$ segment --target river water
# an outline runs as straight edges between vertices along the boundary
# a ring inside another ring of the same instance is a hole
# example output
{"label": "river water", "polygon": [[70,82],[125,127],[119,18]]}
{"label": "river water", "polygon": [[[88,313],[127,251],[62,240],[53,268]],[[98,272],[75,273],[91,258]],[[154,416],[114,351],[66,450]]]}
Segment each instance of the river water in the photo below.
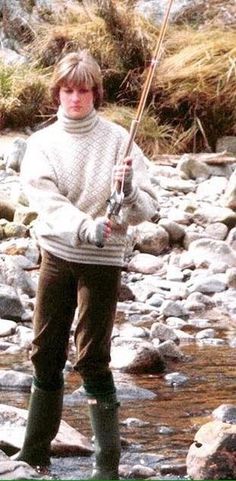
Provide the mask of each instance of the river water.
{"label": "river water", "polygon": [[[129,443],[123,450],[122,463],[129,464],[142,464],[153,468],[158,472],[163,465],[171,465],[168,479],[176,473],[175,468],[178,464],[185,463],[186,455],[196,433],[200,426],[210,420],[212,411],[220,405],[225,403],[236,404],[236,390],[235,386],[236,368],[236,360],[235,347],[231,347],[231,340],[236,338],[236,327],[226,317],[218,318],[219,313],[211,312],[212,325],[217,330],[217,337],[224,340],[223,344],[216,345],[194,342],[180,345],[181,350],[185,355],[185,360],[170,363],[165,373],[156,375],[130,375],[118,372],[114,373],[116,382],[131,384],[150,390],[156,394],[155,399],[149,400],[122,401],[120,412],[121,428],[121,435]],[[93,458],[68,458],[59,459],[53,458],[52,472],[60,479],[84,479],[89,476],[89,471]],[[84,403],[74,407],[64,405],[63,419],[82,433],[90,437],[91,431],[87,415],[87,408]],[[1,391],[1,402],[20,407],[27,408],[29,393],[8,391]],[[27,371],[30,364],[25,360],[5,355],[0,357],[1,368],[10,369],[14,368],[23,370],[23,365]],[[166,372],[179,372],[187,376],[188,380],[184,384],[176,385],[168,384],[165,378]],[[66,394],[71,393],[79,387],[78,375],[71,371],[66,377]],[[129,424],[125,423],[128,418],[137,418],[143,422],[139,426],[134,422]]]}

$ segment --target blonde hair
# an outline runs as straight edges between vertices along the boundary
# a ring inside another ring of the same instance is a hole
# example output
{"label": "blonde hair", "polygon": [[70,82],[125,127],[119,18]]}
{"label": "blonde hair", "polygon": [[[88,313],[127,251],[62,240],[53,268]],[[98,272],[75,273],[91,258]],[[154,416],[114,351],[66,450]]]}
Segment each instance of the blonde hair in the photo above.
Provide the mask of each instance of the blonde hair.
{"label": "blonde hair", "polygon": [[51,82],[51,89],[52,97],[55,103],[59,105],[59,92],[61,86],[68,85],[77,87],[82,86],[93,90],[94,96],[94,107],[98,108],[102,102],[103,96],[103,90],[101,69],[96,61],[87,50],[80,50],[82,51],[69,53],[59,61],[55,67]]}

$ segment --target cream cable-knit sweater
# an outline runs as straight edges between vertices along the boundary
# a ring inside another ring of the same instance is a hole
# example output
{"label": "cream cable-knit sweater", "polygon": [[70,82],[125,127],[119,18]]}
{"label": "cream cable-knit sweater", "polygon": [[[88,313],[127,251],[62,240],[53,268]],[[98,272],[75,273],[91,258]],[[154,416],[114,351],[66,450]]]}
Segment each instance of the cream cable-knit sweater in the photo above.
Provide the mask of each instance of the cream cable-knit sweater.
{"label": "cream cable-knit sweater", "polygon": [[157,210],[157,201],[148,176],[143,153],[135,143],[132,152],[134,173],[133,182],[133,190],[130,196],[125,199],[123,210],[124,214],[122,224],[116,228],[102,249],[82,241],[83,237],[83,229],[89,219],[104,215],[107,207],[107,200],[110,196],[112,181],[112,172],[114,164],[122,160],[128,138],[128,132],[121,127],[99,116],[94,109],[86,118],[79,120],[73,120],[66,117],[61,108],[59,108],[57,122],[35,133],[28,139],[26,153],[22,163],[21,174],[24,189],[31,206],[38,214],[35,229],[39,244],[44,249],[65,260],[91,264],[122,265],[125,248],[125,238],[128,224],[135,225],[145,220],[150,220]]}

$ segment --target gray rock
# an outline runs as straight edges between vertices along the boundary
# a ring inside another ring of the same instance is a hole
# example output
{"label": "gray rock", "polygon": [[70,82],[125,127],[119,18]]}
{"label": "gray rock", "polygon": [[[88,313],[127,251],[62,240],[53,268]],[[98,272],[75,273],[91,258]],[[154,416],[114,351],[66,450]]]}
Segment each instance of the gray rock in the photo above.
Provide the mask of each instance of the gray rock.
{"label": "gray rock", "polygon": [[5,319],[0,319],[0,337],[9,336],[15,333],[17,325],[17,323],[13,321]]}
{"label": "gray rock", "polygon": [[10,143],[4,155],[4,160],[6,164],[6,168],[8,169],[12,169],[17,172],[20,172],[21,164],[24,157],[27,145],[27,143],[25,139],[21,137],[17,137]]}
{"label": "gray rock", "polygon": [[137,227],[135,233],[135,245],[138,250],[142,253],[146,253],[151,254],[155,256],[167,250],[169,246],[169,236],[166,230],[162,227],[150,222],[144,222]]}
{"label": "gray rock", "polygon": [[153,323],[150,332],[150,337],[153,338],[158,338],[161,342],[165,341],[170,340],[178,344],[179,343],[179,339],[172,328],[160,322],[155,322],[157,323]]}
{"label": "gray rock", "polygon": [[1,369],[0,372],[0,388],[6,388],[12,390],[17,390],[30,391],[30,389],[32,382],[32,375],[23,373],[24,372],[17,372],[13,370],[5,370]]}
{"label": "gray rock", "polygon": [[226,290],[227,286],[227,283],[226,276],[223,274],[208,275],[207,271],[205,275],[200,275],[194,279],[191,279],[188,283],[188,287],[190,292],[200,292],[205,294],[209,294]]}
{"label": "gray rock", "polygon": [[182,305],[179,301],[175,301],[165,300],[162,305],[160,309],[160,313],[164,316],[167,317],[173,316],[183,318],[181,317],[185,318],[188,314],[188,312],[186,309],[183,304]]}
{"label": "gray rock", "polygon": [[214,419],[221,421],[225,423],[234,424],[236,424],[236,405],[230,404],[222,404],[217,408],[213,410],[212,415]]}
{"label": "gray rock", "polygon": [[183,227],[176,222],[172,221],[172,222],[167,219],[160,219],[159,223],[157,224],[159,225],[165,229],[168,232],[170,241],[171,243],[175,243],[180,242],[183,238],[185,234],[185,231]]}
{"label": "gray rock", "polygon": [[236,136],[224,136],[217,139],[216,148],[216,152],[226,152],[229,154],[231,154],[236,155]]}
{"label": "gray rock", "polygon": [[174,372],[165,375],[164,378],[168,384],[172,385],[173,386],[178,386],[184,384],[189,380],[188,376],[178,372]]}
{"label": "gray rock", "polygon": [[196,267],[202,267],[200,266],[208,267],[213,264],[214,265],[222,264],[223,263],[229,267],[236,267],[236,255],[234,251],[223,241],[214,240],[207,238],[209,239],[203,239],[197,240],[191,243],[189,247],[189,251],[192,258]]}
{"label": "gray rock", "polygon": [[[22,409],[0,403],[0,447],[11,454],[18,451],[22,446],[24,438],[28,412],[26,409]],[[87,456],[93,453],[93,449],[91,443],[86,437],[73,428],[63,420],[60,422],[60,427],[58,432],[51,444],[51,454],[58,456],[68,456],[83,455]]]}
{"label": "gray rock", "polygon": [[20,299],[16,291],[13,287],[4,285],[5,284],[0,284],[0,317],[5,318],[9,318],[10,320],[14,320],[18,321],[20,320],[24,310]]}
{"label": "gray rock", "polygon": [[235,450],[236,425],[232,425],[218,421],[214,421],[205,424],[199,429],[195,436],[194,441],[190,447],[186,458],[187,470],[187,474],[193,479],[201,480],[210,479],[236,479],[236,473]]}
{"label": "gray rock", "polygon": [[0,460],[0,480],[21,480],[42,479],[40,474],[39,474],[31,467],[24,462],[22,461],[14,461],[7,457],[3,460]]}
{"label": "gray rock", "polygon": [[3,46],[0,51],[0,61],[2,62],[6,65],[15,66],[20,65],[24,65],[28,63],[28,59],[25,56],[18,53],[10,48],[7,48],[7,46]]}
{"label": "gray rock", "polygon": [[111,367],[118,369],[122,372],[137,374],[146,373],[153,373],[162,372],[165,366],[165,363],[157,348],[154,347],[151,342],[146,342],[142,341],[141,343],[133,342],[128,344],[123,343],[122,345],[113,345],[111,353]]}
{"label": "gray rock", "polygon": [[210,168],[204,163],[200,161],[195,158],[192,158],[190,154],[184,154],[179,160],[176,169],[182,179],[198,179],[196,178],[206,179],[210,177],[211,171],[210,173]]}

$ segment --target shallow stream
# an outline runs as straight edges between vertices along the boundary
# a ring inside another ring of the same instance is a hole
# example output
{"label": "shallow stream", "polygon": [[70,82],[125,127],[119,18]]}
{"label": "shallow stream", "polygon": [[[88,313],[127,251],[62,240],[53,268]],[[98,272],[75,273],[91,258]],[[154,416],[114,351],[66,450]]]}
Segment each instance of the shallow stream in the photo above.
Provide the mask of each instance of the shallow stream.
{"label": "shallow stream", "polygon": [[[122,463],[132,465],[137,464],[152,467],[158,472],[162,472],[164,478],[163,465],[170,465],[169,474],[165,473],[171,479],[175,479],[182,474],[175,470],[178,464],[184,463],[188,450],[199,427],[211,419],[211,414],[214,409],[225,403],[236,404],[236,358],[235,347],[231,347],[231,340],[236,338],[236,326],[231,324],[224,318],[220,321],[212,315],[212,323],[217,331],[217,336],[225,341],[222,345],[214,345],[194,342],[180,345],[181,350],[186,356],[184,361],[173,362],[169,365],[168,372],[179,372],[186,375],[188,379],[184,384],[176,385],[168,384],[164,377],[166,373],[159,375],[129,375],[118,372],[114,372],[116,382],[127,383],[127,387],[131,383],[143,388],[150,390],[156,394],[156,398],[151,400],[123,401],[120,409],[121,435],[129,443],[123,450]],[[60,479],[86,479],[89,475],[92,458],[53,458],[52,473]],[[63,419],[82,433],[90,437],[91,431],[87,415],[87,409],[85,404],[74,407],[65,406],[63,412]],[[1,402],[20,407],[27,408],[29,393],[1,391]],[[9,369],[22,367],[28,369],[29,363],[4,354],[0,359],[0,368]],[[67,375],[66,382],[66,394],[71,393],[79,387],[78,375],[72,372]],[[128,418],[137,418],[144,424],[138,427],[135,422],[128,425],[122,423]]]}

